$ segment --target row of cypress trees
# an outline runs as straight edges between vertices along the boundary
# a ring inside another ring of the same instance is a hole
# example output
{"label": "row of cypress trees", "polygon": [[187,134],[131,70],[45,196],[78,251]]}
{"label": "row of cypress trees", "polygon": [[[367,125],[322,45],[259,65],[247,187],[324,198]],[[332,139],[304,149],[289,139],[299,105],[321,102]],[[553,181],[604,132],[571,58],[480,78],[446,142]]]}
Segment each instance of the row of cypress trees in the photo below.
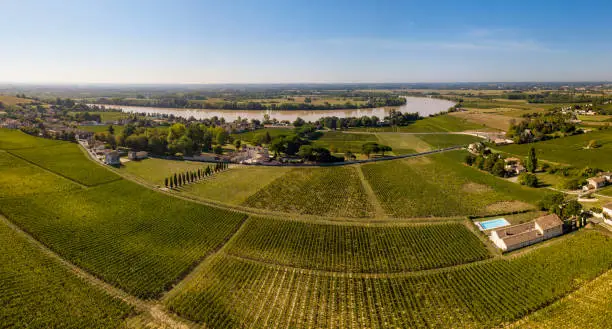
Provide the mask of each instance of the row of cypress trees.
{"label": "row of cypress trees", "polygon": [[229,168],[229,163],[225,162],[216,163],[214,167],[208,166],[202,169],[198,169],[193,171],[187,171],[180,173],[176,173],[169,177],[166,177],[164,181],[165,188],[173,188],[180,187],[186,184],[196,182],[215,173],[225,170]]}

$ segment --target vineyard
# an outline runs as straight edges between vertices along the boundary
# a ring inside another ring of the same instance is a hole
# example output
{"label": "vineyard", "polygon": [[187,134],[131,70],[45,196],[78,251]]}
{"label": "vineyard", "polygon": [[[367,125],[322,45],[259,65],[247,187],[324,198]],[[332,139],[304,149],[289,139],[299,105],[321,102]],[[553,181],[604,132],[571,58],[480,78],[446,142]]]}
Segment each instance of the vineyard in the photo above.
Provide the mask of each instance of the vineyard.
{"label": "vineyard", "polygon": [[472,168],[463,165],[460,161],[465,152],[449,152],[431,156],[399,161],[389,161],[364,165],[362,168],[365,176],[386,212],[397,217],[416,217],[437,216],[441,217],[463,215],[481,215],[529,209],[534,207],[527,203],[534,203],[541,199],[545,192],[520,186],[500,179]]}
{"label": "vineyard", "polygon": [[99,184],[106,183],[120,179],[118,176],[87,159],[77,144],[65,142],[49,147],[39,147],[9,151],[14,155],[31,162],[39,166],[75,181],[88,186],[94,186]]}
{"label": "vineyard", "polygon": [[612,310],[612,271],[608,271],[607,273],[602,275],[577,291],[566,297],[558,302],[538,311],[515,324],[512,328],[529,328],[552,329],[559,328],[562,323],[564,328],[571,328],[580,329],[584,328],[599,329],[607,329],[611,327],[612,323],[609,312]]}
{"label": "vineyard", "polygon": [[119,170],[120,172],[124,172],[138,177],[155,184],[160,185],[164,183],[164,179],[169,175],[174,173],[195,170],[203,168],[203,164],[198,162],[182,161],[168,160],[153,158],[150,158],[139,161],[130,161],[124,164]]}
{"label": "vineyard", "polygon": [[362,144],[369,142],[379,142],[375,134],[352,134],[344,133],[341,131],[330,131],[324,133],[323,136],[318,139],[314,142],[314,146],[327,148],[336,153],[343,153],[347,152],[358,153],[362,153]]}
{"label": "vineyard", "polygon": [[58,192],[79,189],[79,186],[66,179],[45,171],[37,166],[30,164],[3,151],[0,151],[0,197],[13,197],[29,195],[29,194]]}
{"label": "vineyard", "polygon": [[121,180],[86,190],[73,193],[40,194],[22,198],[3,199],[0,210],[4,215],[46,245],[72,262],[111,283],[135,295],[142,297],[156,297],[219,244],[241,223],[245,215],[212,208],[169,197],[149,190],[130,182]]}
{"label": "vineyard", "polygon": [[50,146],[57,145],[61,144],[63,142],[47,139],[39,138],[29,135],[18,130],[4,129],[0,129],[0,149],[10,150],[19,149]]}
{"label": "vineyard", "polygon": [[250,218],[226,250],[229,254],[270,263],[310,269],[344,272],[392,272],[421,270],[455,265],[484,259],[490,257],[484,244],[461,223],[393,226],[376,226],[372,227],[349,225],[333,225],[315,224],[292,221],[258,218]]}
{"label": "vineyard", "polygon": [[267,265],[222,254],[211,258],[192,281],[184,283],[171,293],[166,301],[169,308],[180,315],[215,328],[255,327],[260,328],[380,328],[384,327],[403,328],[452,328],[461,327],[488,328],[517,319],[543,306],[577,288],[582,281],[591,279],[612,267],[612,238],[592,232],[580,232],[560,243],[536,249],[520,257],[507,258],[422,274],[379,277],[345,274],[331,275]]}
{"label": "vineyard", "polygon": [[304,214],[349,217],[367,217],[372,216],[373,208],[364,189],[357,172],[357,168],[344,166],[344,167],[310,168],[301,168],[295,169],[280,177],[248,198],[244,204],[246,206],[284,212],[290,212]]}
{"label": "vineyard", "polygon": [[0,221],[0,262],[2,266],[0,272],[0,328],[118,328],[122,320],[132,312],[131,308],[117,299],[113,299],[101,291],[88,285],[58,263],[44,254],[24,238]]}

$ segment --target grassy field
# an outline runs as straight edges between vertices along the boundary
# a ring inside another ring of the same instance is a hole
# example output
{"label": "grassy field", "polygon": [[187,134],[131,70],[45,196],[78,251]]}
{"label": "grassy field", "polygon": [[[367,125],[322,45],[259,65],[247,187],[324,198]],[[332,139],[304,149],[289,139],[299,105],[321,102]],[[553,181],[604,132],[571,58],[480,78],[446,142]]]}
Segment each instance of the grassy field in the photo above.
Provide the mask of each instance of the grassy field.
{"label": "grassy field", "polygon": [[172,292],[166,302],[170,309],[187,318],[205,323],[213,328],[233,328],[246,326],[263,327],[322,328],[456,328],[460,327],[489,328],[517,319],[567,294],[612,267],[612,239],[596,232],[577,232],[560,243],[554,243],[514,258],[506,258],[443,270],[412,275],[384,276],[363,276],[352,274],[326,274],[296,269],[283,268],[221,254],[210,258],[190,282],[185,283]]}
{"label": "grassy field", "polygon": [[187,171],[191,171],[199,169],[203,169],[210,164],[200,162],[182,161],[168,160],[153,158],[149,158],[143,160],[126,162],[119,170],[122,172],[128,173],[158,185],[164,185],[164,179],[175,173],[179,173]]}
{"label": "grassy field", "polygon": [[425,135],[419,135],[419,138],[426,143],[430,145],[434,149],[438,149],[450,147],[455,146],[466,146],[471,143],[483,141],[483,139],[475,136],[470,135],[448,134],[429,134]]}
{"label": "grassy field", "polygon": [[399,127],[369,128],[359,128],[354,130],[360,131],[379,132],[454,132],[483,129],[483,125],[472,123],[464,119],[449,115],[439,115],[441,116],[429,117],[417,121],[411,125]]}
{"label": "grassy field", "polygon": [[39,194],[21,198],[3,199],[0,210],[5,216],[65,258],[110,283],[140,297],[156,297],[226,238],[242,220],[245,215],[211,208],[156,193],[131,182],[121,180],[86,190],[72,193]]}
{"label": "grassy field", "polygon": [[485,259],[491,256],[482,242],[461,223],[417,225],[367,227],[363,226],[314,224],[309,223],[261,218],[250,218],[234,239],[227,250],[229,254],[270,263],[310,269],[343,272],[364,272],[369,273],[411,271],[443,267]]}
{"label": "grassy field", "polygon": [[5,129],[0,129],[0,149],[9,150],[38,147],[43,147],[57,145],[61,144],[62,142],[53,140],[40,138],[29,135],[24,133],[19,130]]}
{"label": "grassy field", "polygon": [[[514,118],[511,116],[503,115],[506,109],[497,109],[498,111],[491,113],[485,113],[482,111],[478,111],[456,112],[450,115],[467,120],[469,122],[479,125],[483,125],[487,127],[499,130],[506,131],[510,127],[510,123]],[[492,110],[487,112],[493,112]]]}
{"label": "grassy field", "polygon": [[341,131],[326,131],[322,136],[313,143],[314,146],[328,148],[333,153],[344,153],[348,152],[357,153],[362,153],[362,144],[369,142],[379,142],[375,134],[348,134]]}
{"label": "grassy field", "polygon": [[612,308],[612,271],[608,271],[607,273],[599,277],[565,298],[545,308],[534,313],[511,327],[525,329],[529,328],[538,329],[570,328],[577,329],[589,328],[594,329],[609,329],[612,323],[612,314],[610,311]]}
{"label": "grassy field", "polygon": [[[576,166],[582,168],[587,166],[600,168],[606,170],[612,170],[612,130],[605,130],[573,136],[555,139],[547,141],[530,144],[510,145],[498,147],[500,151],[521,156],[526,156],[530,147],[534,147],[539,158],[550,161],[560,163]],[[585,149],[591,140],[596,140],[602,147],[591,149]]]}
{"label": "grassy field", "polygon": [[[87,131],[95,133],[100,132],[107,132],[110,125],[105,125],[87,126],[79,125],[78,128],[84,131]],[[112,125],[114,129],[114,134],[117,135],[122,133],[124,129],[124,126],[114,125]]]}
{"label": "grassy field", "polygon": [[462,151],[455,151],[442,154],[406,160],[396,160],[364,165],[363,172],[381,203],[387,213],[396,217],[416,217],[496,214],[533,208],[529,203],[535,203],[543,197],[544,191],[523,187],[517,184],[509,182],[467,166],[461,162],[466,153]]}
{"label": "grassy field", "polygon": [[308,168],[297,168],[278,178],[248,198],[245,202],[245,206],[285,212],[293,212],[303,214],[348,217],[367,217],[372,216],[373,209],[356,170],[359,168],[344,167]]}
{"label": "grassy field", "polygon": [[293,127],[286,128],[269,128],[259,129],[254,131],[250,131],[238,134],[232,134],[232,136],[235,140],[238,139],[244,142],[253,142],[257,136],[262,135],[262,136],[266,134],[266,132],[269,133],[272,139],[280,135],[293,135]]}
{"label": "grassy field", "polygon": [[0,191],[2,191],[0,198],[24,196],[32,194],[42,193],[65,192],[81,189],[79,186],[68,180],[43,170],[39,167],[15,157],[4,151],[0,151]]}
{"label": "grassy field", "polygon": [[0,95],[0,102],[7,106],[21,104],[25,104],[33,102],[32,100],[28,99],[20,98],[13,96],[4,95]]}
{"label": "grassy field", "polygon": [[225,171],[216,174],[195,184],[191,184],[183,186],[179,190],[184,192],[194,197],[205,200],[212,200],[235,205],[242,204],[251,196],[271,182],[280,177],[291,170],[290,168],[276,167],[252,167],[233,167]]}
{"label": "grassy field", "polygon": [[393,155],[399,155],[410,154],[432,150],[431,146],[415,135],[400,134],[394,133],[378,133],[376,134],[381,144],[391,146]]}
{"label": "grassy field", "polygon": [[[10,151],[10,153],[46,169],[87,186],[93,186],[118,180],[119,176],[100,166],[89,160],[76,143],[61,142],[63,143],[48,147],[43,147],[15,150]],[[45,141],[43,138],[38,140]]]}
{"label": "grassy field", "polygon": [[131,307],[95,288],[78,278],[70,271],[45,254],[38,248],[7,226],[4,222],[0,221],[0,306],[0,328],[119,328],[124,318],[132,312]]}

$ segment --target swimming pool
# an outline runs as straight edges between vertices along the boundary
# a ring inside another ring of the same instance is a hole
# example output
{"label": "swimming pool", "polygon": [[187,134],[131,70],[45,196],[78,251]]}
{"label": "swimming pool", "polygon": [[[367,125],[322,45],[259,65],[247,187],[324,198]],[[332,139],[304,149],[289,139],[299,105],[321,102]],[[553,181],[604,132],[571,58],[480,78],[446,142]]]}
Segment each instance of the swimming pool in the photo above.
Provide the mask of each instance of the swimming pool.
{"label": "swimming pool", "polygon": [[484,231],[485,230],[489,230],[510,225],[510,223],[504,218],[499,218],[495,219],[481,222],[476,222],[480,229]]}

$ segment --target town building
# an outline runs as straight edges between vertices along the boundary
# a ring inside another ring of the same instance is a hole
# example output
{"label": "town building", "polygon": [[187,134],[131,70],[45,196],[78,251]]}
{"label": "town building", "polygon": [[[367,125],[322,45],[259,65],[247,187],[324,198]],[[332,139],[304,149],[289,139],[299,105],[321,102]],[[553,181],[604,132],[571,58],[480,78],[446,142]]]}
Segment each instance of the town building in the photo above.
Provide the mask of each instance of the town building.
{"label": "town building", "polygon": [[128,154],[128,159],[131,160],[140,160],[145,159],[148,157],[148,153],[145,151],[129,151]]}
{"label": "town building", "polygon": [[540,217],[530,222],[506,227],[491,231],[490,240],[500,249],[505,252],[514,250],[540,242],[563,234],[563,223],[556,213]]}
{"label": "town building", "polygon": [[114,151],[109,151],[105,153],[104,163],[108,165],[113,165],[113,166],[121,164],[120,159],[119,153],[118,152],[113,150]]}

